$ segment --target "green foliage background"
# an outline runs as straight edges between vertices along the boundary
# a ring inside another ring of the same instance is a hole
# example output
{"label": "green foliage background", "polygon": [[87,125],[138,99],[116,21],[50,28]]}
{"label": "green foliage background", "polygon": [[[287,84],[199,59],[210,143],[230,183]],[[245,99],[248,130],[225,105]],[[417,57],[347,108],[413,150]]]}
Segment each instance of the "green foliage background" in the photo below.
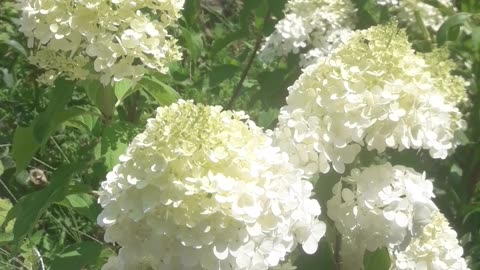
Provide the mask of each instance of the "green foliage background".
{"label": "green foliage background", "polygon": [[[180,25],[174,31],[184,49],[182,62],[171,65],[169,75],[151,74],[135,85],[125,81],[105,90],[95,82],[76,83],[58,80],[53,88],[46,88],[38,84],[35,79],[42,71],[28,64],[25,38],[17,31],[18,14],[12,0],[2,0],[0,6],[0,225],[0,269],[41,269],[41,263],[50,270],[75,269],[99,269],[107,257],[115,251],[116,247],[103,243],[103,231],[96,224],[96,217],[100,210],[96,203],[95,191],[133,136],[143,129],[147,118],[152,116],[157,106],[169,104],[179,98],[246,111],[261,127],[270,128],[275,126],[279,109],[285,102],[288,87],[297,79],[301,72],[298,56],[285,57],[267,66],[258,61],[256,54],[263,39],[273,31],[275,23],[283,17],[284,0],[187,0]],[[428,51],[433,46],[447,46],[460,68],[456,71],[470,82],[469,90],[470,102],[463,107],[469,126],[467,134],[468,142],[446,160],[432,160],[426,153],[411,151],[385,153],[393,163],[414,167],[418,171],[426,171],[429,178],[435,179],[436,202],[457,232],[471,268],[480,270],[480,2],[476,0],[464,0],[456,2],[459,12],[451,15],[436,35],[410,35],[411,40],[418,51]],[[323,239],[316,256],[301,256],[296,263],[299,269],[337,269],[335,258],[335,247]],[[389,13],[371,0],[356,0],[359,29],[390,21]],[[327,201],[331,195],[331,187],[338,177],[330,173],[316,184],[316,192]],[[365,257],[365,269],[388,269],[388,262],[381,263],[385,256],[384,251],[378,251]],[[370,153],[361,153],[367,158],[374,159]],[[335,233],[329,232],[328,238],[335,238]],[[438,3],[434,0],[429,0],[434,5]]]}

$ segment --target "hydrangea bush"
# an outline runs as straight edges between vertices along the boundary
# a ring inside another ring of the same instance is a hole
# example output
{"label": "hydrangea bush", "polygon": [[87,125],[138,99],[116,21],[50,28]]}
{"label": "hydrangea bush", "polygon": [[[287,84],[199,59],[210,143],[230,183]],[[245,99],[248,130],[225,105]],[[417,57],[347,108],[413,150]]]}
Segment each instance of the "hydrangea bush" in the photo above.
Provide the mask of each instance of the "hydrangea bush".
{"label": "hydrangea bush", "polygon": [[[476,270],[480,264],[478,221],[475,188],[479,186],[479,148],[473,147],[480,133],[477,94],[480,77],[478,34],[479,24],[472,1],[414,0],[261,0],[257,1],[143,0],[15,0],[7,12],[0,8],[0,29],[8,29],[8,35],[0,35],[0,52],[6,51],[0,70],[0,120],[0,203],[0,262],[10,269],[195,270],[313,270]],[[5,13],[20,17],[4,28]],[[4,143],[4,135],[15,128],[15,133]]]}

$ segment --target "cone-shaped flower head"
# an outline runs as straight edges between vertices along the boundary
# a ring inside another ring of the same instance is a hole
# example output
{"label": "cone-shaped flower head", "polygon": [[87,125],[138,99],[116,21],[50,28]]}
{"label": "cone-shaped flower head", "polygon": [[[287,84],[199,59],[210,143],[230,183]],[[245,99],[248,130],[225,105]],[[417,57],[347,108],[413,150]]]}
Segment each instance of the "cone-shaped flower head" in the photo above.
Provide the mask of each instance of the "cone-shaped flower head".
{"label": "cone-shaped flower head", "polygon": [[312,183],[303,179],[302,171],[293,167],[286,154],[271,146],[271,139],[242,112],[222,111],[221,107],[195,105],[190,101],[182,100],[167,107],[158,107],[156,117],[148,120],[146,130],[135,138],[128,148],[126,154],[120,157],[120,163],[107,175],[107,179],[102,185],[99,201],[104,209],[98,218],[98,223],[106,228],[105,241],[118,243],[121,247],[118,257],[113,257],[103,269],[192,269],[267,269],[278,265],[300,243],[306,253],[316,252],[318,242],[325,232],[325,225],[316,218],[320,215],[320,205],[312,198]]}
{"label": "cone-shaped flower head", "polygon": [[70,79],[86,79],[89,75],[99,73],[102,84],[106,84],[126,78],[136,80],[140,78],[149,69],[165,72],[169,63],[180,59],[181,56],[175,40],[167,31],[168,27],[173,25],[180,16],[180,12],[183,7],[184,0],[138,0],[134,1],[118,0],[107,1],[103,0],[19,0],[19,8],[23,13],[20,30],[28,37],[28,46],[34,50],[30,59],[32,63],[46,70],[45,74],[39,79],[43,82],[50,83],[61,74]]}
{"label": "cone-shaped flower head", "polygon": [[460,143],[459,135],[466,125],[456,104],[465,100],[465,81],[459,77],[450,74],[455,65],[448,59],[448,52],[436,49],[433,53],[416,54],[407,39],[406,33],[392,24],[355,32],[353,37],[327,60],[307,67],[297,81],[290,87],[286,105],[280,111],[278,127],[275,132],[275,143],[290,155],[290,161],[310,174],[328,172],[331,164],[337,172],[344,173],[345,164],[351,163],[364,144],[370,150],[384,151],[387,147],[400,150],[407,149],[427,149],[433,158],[445,158],[451,149]]}

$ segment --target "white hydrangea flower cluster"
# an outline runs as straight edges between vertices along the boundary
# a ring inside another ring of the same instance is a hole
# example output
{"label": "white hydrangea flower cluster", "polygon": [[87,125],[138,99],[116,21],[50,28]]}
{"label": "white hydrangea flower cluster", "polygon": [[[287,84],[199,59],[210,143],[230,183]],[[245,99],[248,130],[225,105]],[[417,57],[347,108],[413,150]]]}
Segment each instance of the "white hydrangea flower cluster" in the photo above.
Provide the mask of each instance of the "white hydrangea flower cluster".
{"label": "white hydrangea flower cluster", "polygon": [[327,202],[328,215],[334,222],[339,232],[356,247],[355,250],[363,255],[360,246],[372,251],[382,247],[390,247],[402,244],[409,237],[420,231],[425,222],[428,222],[433,214],[437,209],[431,199],[434,195],[432,182],[426,179],[424,174],[417,173],[412,169],[401,166],[394,166],[387,163],[382,165],[374,165],[361,170],[353,169],[349,177],[342,178],[340,182],[335,185],[333,191],[334,196]]}
{"label": "white hydrangea flower cluster", "polygon": [[150,69],[166,73],[168,64],[181,58],[181,54],[174,38],[167,32],[167,28],[174,25],[179,17],[185,0],[139,0],[135,1],[117,0],[108,1],[98,0],[19,0],[18,8],[23,12],[20,29],[28,39],[28,46],[36,51],[30,59],[32,63],[47,70],[47,74],[41,78],[45,81],[52,80],[61,74],[71,80],[84,80],[91,74],[100,73],[100,80],[105,85],[126,78],[136,80],[140,78]]}
{"label": "white hydrangea flower cluster", "polygon": [[[420,30],[417,20],[415,14],[417,11],[426,27],[435,31],[439,29],[442,24],[447,18],[444,14],[442,14],[441,10],[427,3],[423,0],[377,0],[378,5],[386,6],[395,14],[400,22],[418,31]],[[452,0],[438,0],[439,4],[448,9],[455,10],[454,3]]]}
{"label": "white hydrangea flower cluster", "polygon": [[328,56],[332,53],[342,45],[346,44],[352,36],[354,32],[353,30],[346,28],[342,29],[336,30],[330,32],[325,38],[314,39],[315,42],[313,44],[314,48],[310,50],[305,53],[300,55],[300,66],[305,67],[318,62],[325,62]]}
{"label": "white hydrangea flower cluster", "polygon": [[326,61],[309,66],[295,83],[290,87],[286,105],[280,110],[279,123],[275,131],[275,143],[290,155],[290,161],[310,174],[329,172],[331,163],[336,172],[343,173],[347,164],[351,163],[364,144],[370,150],[384,151],[387,147],[400,150],[407,149],[427,149],[433,158],[443,158],[460,143],[460,133],[465,129],[466,125],[456,104],[466,98],[465,81],[461,78],[450,74],[454,65],[448,58],[448,53],[441,50],[425,54],[416,54],[407,39],[406,33],[392,24],[384,26],[378,26],[356,32],[347,43],[329,57]]}
{"label": "white hydrangea flower cluster", "polygon": [[266,269],[279,265],[299,242],[305,252],[311,254],[316,251],[318,242],[325,232],[325,224],[317,219],[321,212],[320,205],[315,199],[311,199],[313,186],[304,177],[303,172],[288,162],[288,156],[271,145],[271,139],[242,112],[223,111],[220,106],[194,105],[192,101],[180,101],[168,107],[158,107],[156,117],[149,120],[145,131],[136,137],[102,185],[99,202],[104,209],[98,218],[98,223],[106,228],[105,241],[118,243],[121,247],[119,255],[110,259],[103,269],[246,269]]}
{"label": "white hydrangea flower cluster", "polygon": [[259,53],[259,58],[264,62],[272,62],[277,56],[284,56],[290,53],[298,54],[304,48],[310,47],[314,50],[301,57],[301,65],[305,66],[313,62],[318,58],[324,58],[340,44],[348,38],[350,30],[348,30],[353,28],[353,21],[355,10],[351,1],[345,0],[289,0],[287,4],[285,18],[279,21],[275,27],[276,29],[266,40]]}
{"label": "white hydrangea flower cluster", "polygon": [[415,270],[419,269],[432,270],[464,270],[468,269],[465,259],[462,258],[463,250],[457,239],[457,234],[449,225],[448,221],[438,210],[433,216],[431,222],[424,227],[423,231],[418,237],[414,238],[404,250],[391,252],[391,257],[392,265],[398,270]]}

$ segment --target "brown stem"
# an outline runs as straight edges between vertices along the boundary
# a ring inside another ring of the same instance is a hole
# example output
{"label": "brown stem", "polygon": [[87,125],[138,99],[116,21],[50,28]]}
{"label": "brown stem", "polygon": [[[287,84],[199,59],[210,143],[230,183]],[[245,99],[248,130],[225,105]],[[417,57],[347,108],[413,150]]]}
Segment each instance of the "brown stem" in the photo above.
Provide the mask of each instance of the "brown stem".
{"label": "brown stem", "polygon": [[[233,92],[233,94],[231,98],[225,107],[226,111],[232,108],[237,98],[240,96],[244,80],[245,80],[252,65],[255,59],[257,53],[260,48],[263,38],[261,31],[258,31],[257,36],[254,47],[249,58],[246,66],[241,75],[240,80],[236,86]],[[268,10],[264,18],[265,23],[268,19],[270,15],[270,10]]]}
{"label": "brown stem", "polygon": [[252,65],[257,53],[258,49],[260,48],[261,42],[263,38],[260,34],[257,38],[255,45],[251,54],[248,60],[247,66],[246,66],[241,75],[240,81],[238,83],[235,88],[232,96],[230,100],[226,106],[225,105],[225,109],[231,109],[234,103],[239,96],[240,96],[244,80],[245,80]]}

